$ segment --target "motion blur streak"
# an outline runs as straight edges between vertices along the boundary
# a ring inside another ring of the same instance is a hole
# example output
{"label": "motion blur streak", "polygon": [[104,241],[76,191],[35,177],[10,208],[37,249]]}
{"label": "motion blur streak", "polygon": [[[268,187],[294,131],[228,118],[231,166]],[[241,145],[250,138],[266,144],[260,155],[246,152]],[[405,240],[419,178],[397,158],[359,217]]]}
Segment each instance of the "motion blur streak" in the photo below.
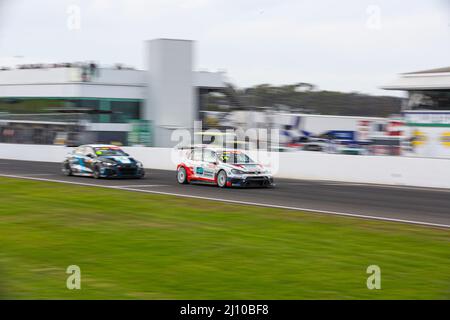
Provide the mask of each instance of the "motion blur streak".
{"label": "motion blur streak", "polygon": [[[219,189],[215,187],[195,185],[179,185],[176,181],[174,171],[152,170],[146,173],[146,178],[138,181],[122,180],[97,180],[81,177],[63,177],[59,172],[59,165],[54,163],[3,160],[0,169],[0,176],[33,180],[63,183],[123,190],[137,192],[151,193],[225,202],[238,204],[306,211],[336,215],[425,225],[435,227],[450,228],[450,214],[448,210],[450,203],[447,190],[434,189],[392,187],[345,183],[334,184],[324,181],[308,181],[285,179],[277,179],[275,189],[248,189],[244,192],[240,189]],[[36,174],[46,174],[45,178]]]}

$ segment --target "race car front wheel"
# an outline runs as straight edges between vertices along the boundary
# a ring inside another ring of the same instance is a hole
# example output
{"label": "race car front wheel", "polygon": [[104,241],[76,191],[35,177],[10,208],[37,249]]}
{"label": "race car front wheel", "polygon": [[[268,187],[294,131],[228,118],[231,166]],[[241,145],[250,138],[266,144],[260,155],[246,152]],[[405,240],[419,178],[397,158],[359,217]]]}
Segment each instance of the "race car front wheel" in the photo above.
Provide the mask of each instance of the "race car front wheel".
{"label": "race car front wheel", "polygon": [[226,172],[222,170],[222,171],[219,172],[217,178],[217,185],[222,188],[226,187],[227,177],[227,176]]}
{"label": "race car front wheel", "polygon": [[180,167],[177,172],[177,179],[178,183],[183,184],[188,184],[187,177],[186,171],[184,167]]}

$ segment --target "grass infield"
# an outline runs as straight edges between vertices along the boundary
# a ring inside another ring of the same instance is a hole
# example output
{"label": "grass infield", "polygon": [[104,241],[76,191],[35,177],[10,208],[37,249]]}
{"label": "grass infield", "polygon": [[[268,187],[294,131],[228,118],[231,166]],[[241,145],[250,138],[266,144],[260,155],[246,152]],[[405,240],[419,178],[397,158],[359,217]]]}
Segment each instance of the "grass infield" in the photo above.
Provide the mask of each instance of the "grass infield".
{"label": "grass infield", "polygon": [[[0,178],[0,298],[9,299],[450,299],[450,230],[278,209],[229,204],[217,202],[82,186],[4,178]],[[66,285],[66,267],[77,264],[81,269],[81,290],[67,290]],[[366,268],[370,265],[378,265],[381,269],[381,290],[368,290]]]}

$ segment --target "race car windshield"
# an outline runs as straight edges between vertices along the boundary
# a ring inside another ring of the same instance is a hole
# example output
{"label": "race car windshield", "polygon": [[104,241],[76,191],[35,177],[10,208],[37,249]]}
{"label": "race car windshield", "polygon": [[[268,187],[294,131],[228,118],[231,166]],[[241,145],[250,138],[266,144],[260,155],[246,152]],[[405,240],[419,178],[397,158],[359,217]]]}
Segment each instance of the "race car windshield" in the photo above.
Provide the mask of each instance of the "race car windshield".
{"label": "race car windshield", "polygon": [[245,154],[241,152],[224,152],[218,155],[221,162],[226,163],[238,164],[239,163],[254,163],[254,161],[249,157]]}
{"label": "race car windshield", "polygon": [[96,148],[94,149],[97,156],[126,156],[126,153],[120,149],[118,148]]}

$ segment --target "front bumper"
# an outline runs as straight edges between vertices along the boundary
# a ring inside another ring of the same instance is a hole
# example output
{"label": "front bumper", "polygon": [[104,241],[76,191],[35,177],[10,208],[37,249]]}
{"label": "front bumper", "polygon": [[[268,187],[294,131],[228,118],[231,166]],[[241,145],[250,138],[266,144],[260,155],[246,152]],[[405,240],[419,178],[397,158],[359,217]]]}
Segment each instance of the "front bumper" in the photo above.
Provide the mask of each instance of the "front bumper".
{"label": "front bumper", "polygon": [[135,166],[112,166],[106,167],[106,166],[100,168],[100,176],[104,178],[132,178],[143,177],[145,174],[145,170],[142,168]]}
{"label": "front bumper", "polygon": [[245,175],[241,176],[233,176],[229,177],[227,181],[229,186],[244,187],[269,187],[274,185],[273,177],[268,175]]}

